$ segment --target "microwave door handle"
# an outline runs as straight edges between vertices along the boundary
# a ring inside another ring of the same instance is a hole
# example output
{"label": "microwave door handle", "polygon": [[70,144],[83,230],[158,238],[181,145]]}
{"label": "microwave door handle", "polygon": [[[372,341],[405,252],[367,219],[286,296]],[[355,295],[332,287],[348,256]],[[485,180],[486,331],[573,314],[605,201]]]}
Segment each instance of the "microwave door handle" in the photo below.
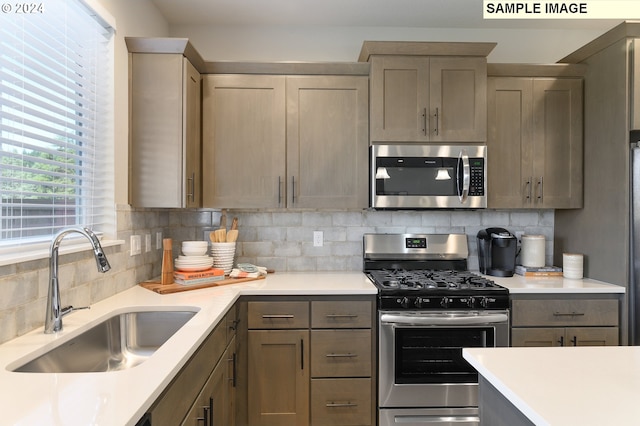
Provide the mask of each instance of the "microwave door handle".
{"label": "microwave door handle", "polygon": [[463,205],[467,201],[468,197],[469,190],[470,184],[470,171],[469,158],[466,150],[461,150],[459,155],[458,162],[458,168],[462,167],[462,182],[460,182],[460,173],[457,173],[457,177],[458,195],[460,201]]}

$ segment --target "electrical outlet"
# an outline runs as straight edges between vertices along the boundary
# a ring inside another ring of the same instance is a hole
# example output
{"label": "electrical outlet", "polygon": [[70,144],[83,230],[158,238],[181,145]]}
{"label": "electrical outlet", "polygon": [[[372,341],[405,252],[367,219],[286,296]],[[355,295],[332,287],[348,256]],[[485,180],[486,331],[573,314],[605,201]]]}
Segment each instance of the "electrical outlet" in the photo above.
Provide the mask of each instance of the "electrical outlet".
{"label": "electrical outlet", "polygon": [[150,252],[151,250],[151,234],[145,234],[145,252]]}
{"label": "electrical outlet", "polygon": [[132,235],[130,238],[130,255],[132,256],[136,255],[141,254],[141,239],[140,235]]}
{"label": "electrical outlet", "polygon": [[313,234],[313,245],[316,247],[322,247],[323,245],[323,232],[321,231],[314,231]]}
{"label": "electrical outlet", "polygon": [[162,246],[162,242],[163,238],[162,237],[162,232],[156,232],[156,250],[159,250],[163,248]]}

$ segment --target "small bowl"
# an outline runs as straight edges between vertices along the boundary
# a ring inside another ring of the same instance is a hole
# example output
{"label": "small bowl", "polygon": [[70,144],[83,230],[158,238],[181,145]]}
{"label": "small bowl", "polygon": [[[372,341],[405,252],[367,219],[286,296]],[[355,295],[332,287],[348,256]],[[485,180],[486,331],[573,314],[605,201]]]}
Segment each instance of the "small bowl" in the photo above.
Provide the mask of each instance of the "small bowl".
{"label": "small bowl", "polygon": [[182,249],[182,253],[186,256],[202,256],[206,255],[207,252],[207,248],[185,247],[183,245]]}

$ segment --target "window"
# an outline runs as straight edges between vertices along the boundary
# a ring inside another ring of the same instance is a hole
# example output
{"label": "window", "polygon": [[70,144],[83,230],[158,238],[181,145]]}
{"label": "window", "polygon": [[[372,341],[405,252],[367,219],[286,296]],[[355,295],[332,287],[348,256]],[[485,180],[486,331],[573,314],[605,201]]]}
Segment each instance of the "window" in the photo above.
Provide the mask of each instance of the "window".
{"label": "window", "polygon": [[25,246],[50,240],[55,233],[67,226],[87,226],[98,232],[113,234],[115,217],[113,178],[113,66],[112,41],[113,29],[82,2],[75,0],[49,0],[39,3],[4,3],[0,20],[0,248],[15,250],[16,246]]}

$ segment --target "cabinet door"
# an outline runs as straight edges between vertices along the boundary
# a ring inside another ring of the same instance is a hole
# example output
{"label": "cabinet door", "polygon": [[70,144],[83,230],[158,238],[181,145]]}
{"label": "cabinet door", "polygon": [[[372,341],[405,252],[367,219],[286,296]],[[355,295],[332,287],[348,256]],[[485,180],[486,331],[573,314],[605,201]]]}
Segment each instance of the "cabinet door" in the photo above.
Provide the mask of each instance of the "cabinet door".
{"label": "cabinet door", "polygon": [[619,338],[619,331],[618,327],[573,327],[565,329],[565,346],[617,346]]}
{"label": "cabinet door", "polygon": [[249,403],[248,414],[249,424],[253,426],[284,426],[293,425],[300,426],[309,424],[309,330],[249,330],[248,335],[248,399]]}
{"label": "cabinet door", "polygon": [[488,78],[488,133],[487,140],[488,162],[487,169],[488,189],[488,208],[521,208],[531,206],[533,193],[532,182],[532,172],[533,102],[533,86],[531,78]]}
{"label": "cabinet door", "polygon": [[284,206],[285,160],[285,76],[237,75],[207,75],[203,82],[203,206],[208,207],[256,208]]}
{"label": "cabinet door", "polygon": [[[194,175],[199,179],[200,121],[199,107],[200,103],[200,76],[190,63],[180,54],[132,53],[131,57],[130,76],[131,93],[130,102],[130,166],[129,193],[130,203],[136,207],[178,208],[186,206],[188,177]],[[190,205],[198,205],[199,200],[191,199]]]}
{"label": "cabinet door", "polygon": [[582,104],[582,81],[578,79],[535,79],[533,83],[534,97],[534,154],[533,158],[534,202],[535,207],[556,208],[582,208],[583,155]]}
{"label": "cabinet door", "polygon": [[287,78],[287,206],[302,208],[365,208],[368,204],[368,83],[367,77],[345,76],[302,76]]}
{"label": "cabinet door", "polygon": [[439,57],[431,57],[430,62],[430,85],[429,132],[431,141],[470,142],[485,142],[487,137],[487,75],[486,58],[477,57],[463,58]]}
{"label": "cabinet door", "polygon": [[186,207],[195,208],[201,206],[202,180],[201,169],[201,152],[202,148],[201,131],[201,77],[199,73],[191,63],[185,58],[183,60],[184,74],[183,81],[183,149],[185,157],[185,172],[183,176],[183,202]]}
{"label": "cabinet door", "polygon": [[395,56],[373,56],[371,60],[370,138],[371,142],[382,141],[429,141],[428,119],[429,97],[429,58],[425,57]]}
{"label": "cabinet door", "polygon": [[513,328],[511,336],[511,346],[516,347],[552,347],[565,345],[564,342],[564,328]]}

